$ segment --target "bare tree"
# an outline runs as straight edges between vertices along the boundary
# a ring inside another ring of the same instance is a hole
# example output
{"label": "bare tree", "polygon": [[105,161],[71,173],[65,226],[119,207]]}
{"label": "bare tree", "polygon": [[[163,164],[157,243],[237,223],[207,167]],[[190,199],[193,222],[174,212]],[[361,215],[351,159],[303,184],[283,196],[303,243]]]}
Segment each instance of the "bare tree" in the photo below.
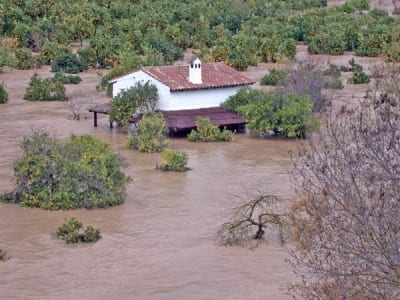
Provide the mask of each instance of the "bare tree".
{"label": "bare tree", "polygon": [[331,103],[331,98],[324,94],[323,91],[326,85],[326,77],[323,76],[323,70],[325,66],[322,61],[314,58],[307,58],[302,61],[293,65],[289,71],[284,86],[284,91],[301,95],[304,94],[308,95],[313,105],[313,112],[323,112]]}
{"label": "bare tree", "polygon": [[311,139],[309,144],[301,150],[295,161],[292,177],[296,185],[298,199],[293,204],[290,216],[293,244],[291,249],[293,267],[301,276],[301,282],[291,285],[292,294],[308,299],[400,299],[400,130],[399,73],[392,72],[389,77],[376,83],[360,106],[349,110],[344,109],[337,117],[328,119],[322,132]]}
{"label": "bare tree", "polygon": [[83,110],[89,107],[93,104],[93,96],[89,96],[89,94],[84,93],[81,91],[77,91],[76,93],[70,96],[68,101],[66,102],[65,103],[65,107],[71,112],[73,120],[77,120],[79,121]]}
{"label": "bare tree", "polygon": [[252,239],[260,240],[264,239],[264,235],[267,230],[278,233],[278,236],[281,243],[285,242],[287,237],[286,224],[285,217],[287,216],[283,213],[277,213],[278,209],[283,209],[278,205],[283,202],[283,200],[274,195],[257,190],[256,195],[247,194],[245,199],[241,199],[242,204],[234,208],[230,219],[227,223],[222,224],[218,231],[219,242],[223,245],[239,245]]}

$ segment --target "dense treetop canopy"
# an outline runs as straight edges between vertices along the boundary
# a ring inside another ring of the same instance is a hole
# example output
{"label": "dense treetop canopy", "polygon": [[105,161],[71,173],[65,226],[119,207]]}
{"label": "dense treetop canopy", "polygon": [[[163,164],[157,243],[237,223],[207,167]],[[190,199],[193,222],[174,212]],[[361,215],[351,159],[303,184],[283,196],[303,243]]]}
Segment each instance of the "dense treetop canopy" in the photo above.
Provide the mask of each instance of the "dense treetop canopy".
{"label": "dense treetop canopy", "polygon": [[65,1],[61,0],[3,0],[0,5],[0,35],[4,45],[6,41],[16,47],[27,47],[39,53],[46,43],[54,43],[60,45],[67,45],[72,42],[79,42],[82,46],[79,52],[92,66],[97,65],[113,67],[126,63],[127,57],[145,57],[144,61],[137,60],[131,63],[133,68],[139,64],[153,65],[170,63],[180,58],[184,49],[191,47],[199,49],[203,60],[214,61],[222,61],[239,69],[246,69],[248,65],[263,61],[276,61],[294,58],[296,42],[302,41],[308,44],[310,53],[321,53],[340,54],[347,50],[354,50],[358,55],[369,56],[382,55],[389,51],[398,41],[399,26],[395,18],[389,16],[386,12],[376,9],[369,10],[369,0],[353,0],[340,7],[327,8],[327,0],[285,1],[271,0],[207,0],[201,1],[151,0],[78,0]]}

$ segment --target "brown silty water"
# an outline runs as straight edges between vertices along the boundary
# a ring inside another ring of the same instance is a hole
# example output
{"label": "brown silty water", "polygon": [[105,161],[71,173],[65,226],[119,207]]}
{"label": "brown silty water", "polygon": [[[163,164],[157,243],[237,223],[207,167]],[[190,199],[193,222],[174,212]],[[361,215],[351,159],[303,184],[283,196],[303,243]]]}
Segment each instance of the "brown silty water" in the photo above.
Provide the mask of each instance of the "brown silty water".
{"label": "brown silty water", "polygon": [[[0,263],[0,299],[289,299],[283,288],[294,277],[285,261],[286,251],[273,241],[251,250],[245,247],[225,247],[217,245],[215,235],[219,225],[225,221],[237,201],[236,194],[242,194],[246,188],[261,185],[278,195],[290,199],[292,194],[287,172],[290,167],[289,151],[295,147],[295,141],[261,139],[244,134],[238,135],[231,143],[191,143],[183,139],[172,139],[171,147],[188,153],[191,171],[184,173],[164,173],[155,169],[155,165],[161,161],[160,154],[143,154],[128,148],[126,144],[126,134],[117,129],[109,130],[107,116],[99,115],[99,127],[93,128],[93,116],[86,111],[88,106],[110,100],[94,88],[100,79],[94,70],[81,74],[83,82],[77,86],[67,86],[67,93],[76,103],[83,102],[81,121],[72,120],[64,102],[30,102],[21,99],[34,71],[5,70],[0,76],[10,94],[9,103],[0,106],[1,127],[0,138],[0,192],[10,191],[14,186],[12,164],[22,153],[19,145],[22,137],[38,129],[45,129],[61,140],[72,134],[90,134],[112,144],[113,148],[127,161],[124,170],[133,180],[127,185],[128,197],[123,205],[107,209],[60,211],[53,212],[27,208],[12,204],[0,204],[0,247],[12,257],[8,260]],[[54,232],[65,219],[72,216],[101,230],[103,238],[96,243],[88,245],[68,245],[54,237]],[[47,66],[37,70],[41,77],[52,76]]]}
{"label": "brown silty water", "polygon": [[[22,99],[33,71],[6,70],[0,77],[5,84],[10,96],[9,102],[0,106],[0,192],[10,191],[14,186],[12,164],[22,153],[19,145],[23,136],[39,129],[47,130],[61,140],[72,134],[90,134],[109,143],[126,161],[125,171],[133,180],[127,185],[128,197],[123,205],[107,209],[50,212],[38,209],[31,209],[11,204],[0,204],[0,248],[6,251],[12,258],[0,264],[0,299],[291,299],[285,292],[285,286],[295,278],[285,260],[289,257],[285,250],[273,241],[252,249],[245,247],[224,247],[216,244],[215,234],[218,228],[228,217],[232,209],[238,202],[236,195],[242,195],[247,188],[262,186],[272,193],[289,200],[294,197],[288,174],[291,164],[288,152],[298,147],[294,140],[263,139],[245,134],[237,135],[234,141],[229,143],[191,143],[183,139],[172,139],[171,148],[188,152],[191,171],[184,173],[164,173],[154,169],[161,160],[159,154],[143,154],[128,148],[126,144],[126,133],[108,127],[108,116],[99,115],[99,127],[93,128],[93,116],[86,111],[89,106],[111,101],[101,92],[95,90],[100,78],[94,69],[79,75],[84,79],[78,86],[67,85],[67,94],[76,105],[82,105],[80,121],[72,120],[70,110],[61,102],[29,102]],[[100,229],[103,237],[97,243],[88,245],[68,245],[54,237],[54,232],[65,219],[72,216],[89,225]],[[367,85],[346,85],[335,97],[334,106],[355,105],[364,96]],[[283,67],[276,64],[261,64],[257,67],[249,67],[246,75],[257,81],[273,67]],[[342,56],[313,56],[321,61],[344,65],[353,57],[351,52]],[[380,60],[373,58],[355,58],[368,73],[370,64]],[[297,59],[307,58],[305,46],[299,45]],[[36,71],[42,77],[53,76],[46,66]],[[372,1],[376,3],[382,2],[390,12],[392,1]],[[330,4],[340,4],[344,1],[331,1]],[[345,84],[349,75],[345,74],[343,78]]]}

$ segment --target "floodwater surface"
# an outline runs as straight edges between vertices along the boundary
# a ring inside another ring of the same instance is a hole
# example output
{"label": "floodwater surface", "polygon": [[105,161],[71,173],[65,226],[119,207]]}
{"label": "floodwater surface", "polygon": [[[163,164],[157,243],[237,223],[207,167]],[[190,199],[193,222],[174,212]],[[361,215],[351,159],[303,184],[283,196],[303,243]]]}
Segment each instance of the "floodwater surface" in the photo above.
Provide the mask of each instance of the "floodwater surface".
{"label": "floodwater surface", "polygon": [[[60,139],[64,139],[72,133],[93,135],[109,143],[126,160],[124,170],[133,180],[127,184],[128,197],[123,205],[107,209],[64,211],[50,211],[26,208],[12,204],[0,204],[0,247],[12,258],[0,264],[0,299],[244,299],[291,299],[285,292],[285,285],[294,278],[286,259],[286,251],[273,241],[253,249],[246,247],[225,247],[217,245],[215,236],[218,226],[226,220],[231,210],[238,202],[237,195],[252,187],[260,187],[289,200],[293,195],[288,175],[290,164],[289,151],[297,149],[295,141],[263,139],[244,134],[238,135],[231,143],[191,143],[183,139],[172,139],[171,147],[188,153],[190,171],[183,173],[163,173],[154,168],[161,160],[159,154],[143,154],[126,147],[126,134],[117,129],[109,130],[107,116],[99,116],[99,127],[93,128],[93,116],[86,111],[88,105],[110,101],[105,95],[94,90],[99,78],[94,70],[81,74],[83,81],[79,86],[67,86],[67,92],[78,103],[83,100],[81,120],[76,122],[69,117],[70,112],[63,102],[32,102],[21,100],[33,71],[6,70],[0,77],[10,94],[10,102],[0,106],[0,193],[13,189],[13,161],[21,156],[20,142],[23,136],[39,129],[46,130]],[[67,217],[75,217],[85,224],[101,229],[102,237],[97,243],[85,245],[68,245],[53,236],[57,228]],[[51,76],[47,67],[36,70],[42,77]]]}

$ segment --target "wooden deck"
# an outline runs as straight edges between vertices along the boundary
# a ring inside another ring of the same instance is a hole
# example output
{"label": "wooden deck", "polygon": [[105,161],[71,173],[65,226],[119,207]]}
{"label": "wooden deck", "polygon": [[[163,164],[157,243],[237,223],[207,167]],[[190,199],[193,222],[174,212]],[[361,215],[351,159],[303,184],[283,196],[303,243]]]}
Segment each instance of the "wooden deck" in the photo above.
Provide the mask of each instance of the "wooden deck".
{"label": "wooden deck", "polygon": [[[99,113],[108,115],[111,107],[111,103],[108,103],[104,104],[98,105],[89,109],[89,112],[93,112],[94,116],[94,127],[96,127],[98,126],[97,119],[97,114]],[[113,125],[111,121],[110,122],[110,129],[114,128],[113,127]]]}
{"label": "wooden deck", "polygon": [[[189,110],[167,111],[161,111],[164,117],[167,128],[171,134],[177,133],[177,132],[190,130],[196,128],[196,122],[198,117],[209,118],[212,123],[220,127],[226,127],[230,129],[235,129],[239,130],[245,126],[246,122],[242,117],[235,113],[221,107],[214,107],[210,108],[194,109]],[[97,120],[97,114],[99,113],[108,115],[111,107],[111,103],[105,103],[107,104],[98,105],[89,109],[89,112],[93,112],[94,116],[94,127],[98,127]],[[130,118],[129,123],[136,123],[141,120],[141,116]],[[110,122],[110,128],[114,128],[112,122]]]}
{"label": "wooden deck", "polygon": [[[245,126],[246,122],[242,117],[235,113],[221,107],[214,107],[210,108],[194,109],[189,110],[167,111],[161,111],[164,117],[165,122],[168,130],[171,134],[177,133],[183,131],[189,131],[196,128],[196,122],[198,117],[209,118],[211,122],[221,128],[226,127],[230,129],[242,130]],[[129,119],[130,123],[135,123],[140,122],[141,116]]]}

